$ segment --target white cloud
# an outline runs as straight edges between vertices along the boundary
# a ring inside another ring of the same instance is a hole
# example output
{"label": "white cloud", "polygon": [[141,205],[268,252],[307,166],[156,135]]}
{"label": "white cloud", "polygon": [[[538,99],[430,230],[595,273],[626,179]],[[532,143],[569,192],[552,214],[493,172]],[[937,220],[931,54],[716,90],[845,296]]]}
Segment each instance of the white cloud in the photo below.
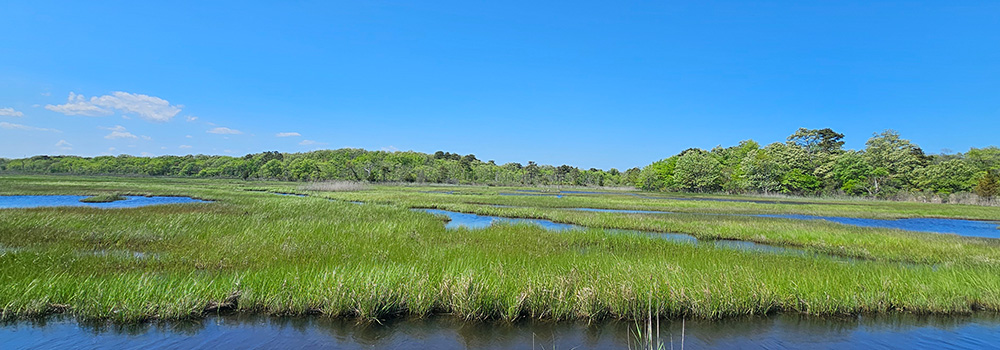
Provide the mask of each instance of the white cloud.
{"label": "white cloud", "polygon": [[56,147],[62,150],[72,150],[72,144],[69,143],[65,140],[61,140],[55,144],[55,148]]}
{"label": "white cloud", "polygon": [[109,139],[124,139],[126,138],[131,139],[135,139],[139,138],[135,135],[129,132],[117,131],[112,131],[112,132],[104,137],[104,138]]}
{"label": "white cloud", "polygon": [[185,138],[193,138],[193,136],[191,135],[186,135]]}
{"label": "white cloud", "polygon": [[193,147],[189,145],[188,145],[180,145],[179,148],[184,149],[189,149]]}
{"label": "white cloud", "polygon": [[117,91],[110,94],[97,97],[92,97],[88,100],[83,96],[70,92],[66,105],[48,105],[44,108],[67,115],[99,116],[110,115],[116,110],[126,113],[133,113],[146,120],[156,122],[167,122],[180,112],[182,106],[172,105],[167,101],[161,98],[140,94]]}
{"label": "white cloud", "polygon": [[229,135],[238,134],[242,134],[242,132],[238,130],[232,129],[225,127],[217,127],[207,131],[207,133],[218,134],[224,134]]}
{"label": "white cloud", "polygon": [[382,147],[381,150],[387,152],[395,152],[399,151],[399,149],[391,145],[390,146]]}
{"label": "white cloud", "polygon": [[51,96],[51,93],[49,92],[44,92],[40,94],[43,96]]}
{"label": "white cloud", "polygon": [[54,129],[42,128],[24,125],[5,122],[0,122],[0,128],[5,129],[14,130],[37,131],[43,131],[61,133],[62,131]]}
{"label": "white cloud", "polygon": [[299,145],[307,146],[310,145],[325,145],[326,143],[319,142],[312,140],[304,140],[300,142],[299,141]]}
{"label": "white cloud", "polygon": [[113,114],[113,111],[107,109],[97,105],[92,102],[96,97],[91,99],[91,101],[87,101],[83,95],[77,95],[70,91],[66,104],[58,105],[45,105],[46,109],[67,115],[99,116],[103,116]]}
{"label": "white cloud", "polygon": [[186,119],[187,122],[193,122],[198,120],[199,118],[195,116],[187,116]]}
{"label": "white cloud", "polygon": [[[101,129],[109,130],[112,132],[103,138],[110,139],[135,139],[140,138],[132,133],[126,131],[126,128],[120,125],[116,125],[115,127],[98,127]],[[148,139],[147,135],[142,137]]]}
{"label": "white cloud", "polygon": [[274,135],[277,137],[287,137],[300,136],[302,135],[296,132],[281,132]]}
{"label": "white cloud", "polygon": [[0,108],[0,116],[15,117],[23,117],[23,112],[18,111],[12,108],[8,107],[9,108]]}
{"label": "white cloud", "polygon": [[147,152],[142,152],[141,151],[140,156],[145,157],[150,157],[155,156],[151,153]]}

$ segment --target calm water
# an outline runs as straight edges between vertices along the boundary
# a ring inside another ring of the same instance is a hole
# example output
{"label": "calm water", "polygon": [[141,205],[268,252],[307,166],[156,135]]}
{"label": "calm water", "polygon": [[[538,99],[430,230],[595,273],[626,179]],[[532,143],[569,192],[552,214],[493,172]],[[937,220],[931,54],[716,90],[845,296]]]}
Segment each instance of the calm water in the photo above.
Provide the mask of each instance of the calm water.
{"label": "calm water", "polygon": [[[875,227],[934,233],[954,234],[964,236],[990,238],[1000,238],[1000,221],[983,221],[952,219],[930,218],[895,219],[875,219],[787,214],[765,214],[757,215],[735,214],[720,214],[716,213],[708,214],[671,212],[667,211],[582,208],[553,208],[558,209],[582,211],[633,214],[680,214],[726,216],[750,216],[805,220],[825,220],[847,225],[867,227]],[[554,223],[547,220],[506,218],[452,212],[448,212],[456,215],[459,219],[454,218],[447,224],[446,228],[455,228],[463,226],[471,228],[481,228],[489,226],[493,221],[514,222],[527,222],[537,224],[550,229],[560,230],[583,228],[575,225]],[[553,194],[516,193],[500,193],[504,195],[552,196]],[[496,207],[516,208],[515,206],[501,205],[490,205]],[[517,190],[521,192],[537,192],[537,190]],[[296,194],[275,193],[275,194],[305,196]],[[359,205],[363,202],[351,202]],[[562,198],[561,194],[555,197]]]}
{"label": "calm water", "polygon": [[[628,322],[603,322],[590,324],[573,322],[541,322],[499,323],[464,321],[444,317],[385,321],[381,324],[360,324],[351,320],[320,318],[281,318],[238,316],[213,317],[196,322],[160,323],[126,326],[102,324],[81,324],[71,320],[57,320],[46,322],[20,322],[0,325],[0,337],[4,349],[182,349],[325,348],[348,349],[628,349],[635,323]],[[963,317],[924,317],[901,315],[839,319],[781,315],[716,321],[687,321],[683,323],[684,346],[688,349],[987,349],[1000,345],[1000,320],[994,314]],[[659,339],[667,349],[681,347],[682,321],[660,321]]]}
{"label": "calm water", "polygon": [[883,219],[872,219],[841,217],[817,216],[786,214],[778,215],[755,215],[761,217],[767,217],[806,220],[825,220],[842,224],[866,227],[876,227],[935,233],[954,234],[963,236],[993,238],[1000,238],[1000,222],[992,221],[980,221],[953,219],[927,218],[918,218],[887,220]]}
{"label": "calm water", "polygon": [[[874,227],[933,233],[954,234],[964,236],[990,238],[1000,238],[1000,222],[934,218],[884,219],[875,219],[787,214],[762,214],[749,216],[805,220],[825,220],[847,225],[866,227]],[[747,216],[743,214],[715,214],[683,213],[663,211],[608,209],[584,208],[557,208],[560,209],[581,211],[634,214],[674,214]]]}
{"label": "calm water", "polygon": [[16,196],[0,196],[0,209],[11,208],[61,207],[64,206],[83,207],[106,208],[132,208],[153,205],[191,203],[205,203],[210,201],[199,200],[188,197],[178,197],[156,196],[152,197],[136,196],[124,196],[128,199],[106,203],[84,203],[79,201],[89,196],[57,195],[27,196],[18,195]]}
{"label": "calm water", "polygon": [[546,229],[560,231],[578,229],[585,229],[584,227],[570,224],[556,223],[549,220],[510,218],[463,213],[436,209],[418,209],[432,214],[445,215],[451,219],[445,225],[446,229],[456,229],[462,227],[472,229],[487,228],[495,222],[512,223],[529,223],[539,225]]}
{"label": "calm water", "polygon": [[[464,213],[437,209],[413,209],[418,211],[447,216],[450,220],[445,224],[445,229],[457,229],[462,227],[472,229],[479,229],[488,227],[494,223],[528,223],[538,225],[546,229],[555,231],[578,230],[588,229],[586,227],[572,224],[558,223],[549,220],[539,219],[529,219],[511,218]],[[760,244],[751,242],[731,240],[715,240],[703,243],[713,245],[719,248],[782,254],[801,255],[815,255],[815,253],[800,249]],[[683,243],[696,244],[702,243],[695,237],[690,235],[677,233],[665,233],[634,230],[610,229],[605,229],[606,232],[621,234],[633,234],[644,235]]]}

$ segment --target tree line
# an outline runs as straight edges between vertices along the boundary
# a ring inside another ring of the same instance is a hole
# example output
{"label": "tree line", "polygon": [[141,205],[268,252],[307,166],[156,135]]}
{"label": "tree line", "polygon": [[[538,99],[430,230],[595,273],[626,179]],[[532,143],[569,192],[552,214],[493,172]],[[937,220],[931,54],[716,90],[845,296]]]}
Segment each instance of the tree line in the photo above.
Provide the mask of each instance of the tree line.
{"label": "tree line", "polygon": [[567,165],[555,166],[538,164],[534,162],[498,164],[491,160],[483,162],[472,154],[463,155],[441,151],[431,154],[409,151],[388,152],[346,148],[335,150],[321,150],[303,153],[283,153],[272,151],[236,157],[212,155],[141,157],[127,155],[90,157],[68,156],[37,156],[21,159],[0,159],[0,173],[13,174],[145,175],[150,176],[207,177],[301,181],[347,180],[353,181],[505,185],[633,186],[640,171],[639,167],[623,172],[613,169],[607,171],[594,168],[585,170]]}
{"label": "tree line", "polygon": [[987,201],[1000,194],[1000,147],[973,148],[964,153],[928,155],[916,144],[901,137],[897,131],[889,130],[873,135],[862,150],[847,150],[843,148],[843,135],[830,129],[810,129],[800,128],[784,142],[777,142],[764,146],[752,140],[743,141],[733,147],[719,147],[709,150],[693,148],[646,166],[641,171],[636,186],[643,190],[808,195],[836,194],[888,198],[903,194],[947,198],[954,194],[976,194]]}
{"label": "tree line", "polygon": [[214,177],[300,181],[344,180],[356,181],[503,185],[631,186],[650,191],[681,191],[707,193],[817,195],[852,195],[887,198],[905,194],[946,198],[956,194],[977,194],[979,198],[989,200],[1000,195],[1000,147],[973,148],[964,153],[928,155],[920,147],[891,130],[873,135],[862,150],[844,150],[844,135],[829,129],[807,129],[801,128],[784,141],[763,146],[750,139],[733,146],[708,150],[692,148],[643,167],[625,170],[582,169],[567,165],[541,165],[534,162],[498,164],[491,160],[483,162],[475,156],[439,151],[431,154],[409,151],[371,151],[350,148],[296,153],[264,152],[237,157],[210,155],[139,157],[126,155],[89,157],[69,156],[37,156],[21,159],[0,159],[0,174],[40,174],[131,175],[196,177]]}

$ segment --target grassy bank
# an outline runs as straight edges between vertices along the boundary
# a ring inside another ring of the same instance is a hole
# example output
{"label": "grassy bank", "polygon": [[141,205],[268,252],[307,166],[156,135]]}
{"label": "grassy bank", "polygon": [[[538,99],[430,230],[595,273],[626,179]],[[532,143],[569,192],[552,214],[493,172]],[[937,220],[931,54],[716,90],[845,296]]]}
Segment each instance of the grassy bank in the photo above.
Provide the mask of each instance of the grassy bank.
{"label": "grassy bank", "polygon": [[104,194],[100,195],[96,195],[84,198],[80,200],[80,202],[87,203],[108,203],[127,199],[127,198],[117,194]]}
{"label": "grassy bank", "polygon": [[[758,210],[753,203],[658,201],[623,195],[579,195],[562,198],[419,193],[427,188],[380,187],[332,192],[300,189],[300,184],[212,180],[43,177],[1,177],[0,194],[82,194],[108,192],[149,195],[185,195],[216,202],[123,209],[68,208],[0,209],[0,317],[7,319],[66,312],[79,317],[123,321],[200,317],[207,313],[230,311],[293,315],[314,314],[372,319],[407,314],[422,315],[447,313],[466,318],[541,318],[560,319],[643,318],[651,305],[656,315],[716,318],[739,315],[791,312],[823,315],[874,312],[963,313],[981,310],[1000,311],[1000,268],[996,244],[987,240],[873,229],[851,229],[829,223],[756,218],[707,220],[684,217],[571,212],[553,208],[567,206],[643,209],[680,208],[727,212]],[[787,243],[872,259],[853,263],[825,257],[784,256],[694,246],[642,236],[609,234],[599,229],[556,233],[529,225],[496,225],[487,229],[446,231],[437,216],[408,210],[416,206],[539,217],[594,226],[689,232],[700,237],[731,237]],[[911,215],[910,207],[889,203],[871,210],[879,215]],[[843,207],[876,205],[864,204],[815,204],[807,210],[855,211]],[[925,205],[916,209],[923,213],[939,214],[957,209]],[[310,197],[281,196],[247,189],[309,193]],[[324,199],[319,196],[388,204],[362,205]],[[496,208],[471,203],[519,205],[534,208]],[[971,211],[962,217],[986,216],[990,213]],[[495,191],[489,188],[460,188],[464,191]]]}

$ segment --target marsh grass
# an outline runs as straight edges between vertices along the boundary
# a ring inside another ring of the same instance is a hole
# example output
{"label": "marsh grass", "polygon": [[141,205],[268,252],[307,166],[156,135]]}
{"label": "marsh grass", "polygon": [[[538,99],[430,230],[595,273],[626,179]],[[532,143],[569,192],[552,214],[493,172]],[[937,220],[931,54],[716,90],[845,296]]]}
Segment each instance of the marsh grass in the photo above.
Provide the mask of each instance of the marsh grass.
{"label": "marsh grass", "polygon": [[370,189],[370,186],[364,183],[348,181],[329,181],[325,182],[315,182],[306,184],[298,187],[302,191],[333,192],[351,192],[362,191]]}
{"label": "marsh grass", "polygon": [[[464,319],[519,320],[717,318],[785,312],[824,315],[897,312],[956,314],[1000,310],[1000,275],[995,244],[927,234],[913,235],[869,229],[855,232],[823,223],[772,220],[724,221],[714,226],[696,219],[669,219],[652,216],[570,212],[543,205],[531,209],[497,208],[461,202],[485,200],[482,195],[445,195],[377,188],[361,192],[318,192],[307,198],[241,190],[249,186],[292,192],[298,184],[208,180],[35,177],[4,177],[0,179],[1,194],[67,194],[109,192],[191,196],[215,202],[110,210],[77,208],[0,209],[0,246],[9,248],[0,255],[0,319],[12,319],[64,313],[83,319],[108,319],[120,322],[203,317],[208,314],[233,312],[281,315],[318,315],[376,320],[404,315],[425,316],[445,314]],[[598,228],[555,233],[530,224],[497,224],[483,230],[445,230],[439,217],[408,209],[420,205],[502,214],[548,216],[561,221],[577,221],[596,227],[619,226],[690,230],[706,236],[731,236],[843,245],[845,251],[867,252],[874,259],[852,263],[821,256],[791,256],[717,249],[636,235],[615,235]],[[513,204],[553,204],[554,199],[495,199]],[[100,250],[139,252],[155,258],[140,259],[128,254],[79,254]],[[603,196],[565,197],[597,206],[607,203]],[[382,204],[361,205],[329,200],[319,195]],[[882,245],[864,235],[891,240]],[[899,264],[895,259],[918,262]]]}
{"label": "marsh grass", "polygon": [[122,200],[126,200],[127,198],[123,196],[116,193],[111,193],[113,194],[108,194],[96,195],[80,199],[80,202],[87,203],[108,203]]}

